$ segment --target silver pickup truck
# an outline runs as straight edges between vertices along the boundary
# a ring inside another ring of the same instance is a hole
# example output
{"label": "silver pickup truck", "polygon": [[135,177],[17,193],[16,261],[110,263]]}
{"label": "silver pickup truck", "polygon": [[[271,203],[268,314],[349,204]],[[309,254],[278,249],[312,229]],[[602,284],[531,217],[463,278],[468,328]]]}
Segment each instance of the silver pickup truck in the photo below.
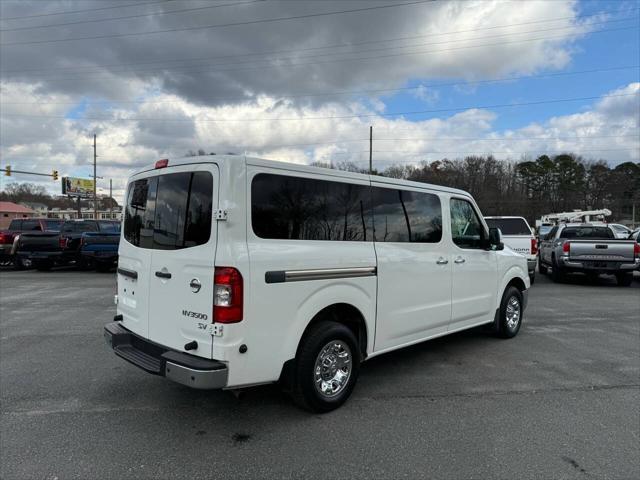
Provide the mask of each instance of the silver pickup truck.
{"label": "silver pickup truck", "polygon": [[566,273],[575,272],[580,272],[594,278],[601,274],[615,275],[619,286],[629,286],[632,282],[634,270],[640,268],[640,246],[634,240],[617,240],[612,230],[606,226],[586,224],[563,224],[554,227],[544,238],[541,242],[539,250],[539,263],[538,267],[541,274],[546,274],[550,267],[552,279],[557,282],[563,281]]}

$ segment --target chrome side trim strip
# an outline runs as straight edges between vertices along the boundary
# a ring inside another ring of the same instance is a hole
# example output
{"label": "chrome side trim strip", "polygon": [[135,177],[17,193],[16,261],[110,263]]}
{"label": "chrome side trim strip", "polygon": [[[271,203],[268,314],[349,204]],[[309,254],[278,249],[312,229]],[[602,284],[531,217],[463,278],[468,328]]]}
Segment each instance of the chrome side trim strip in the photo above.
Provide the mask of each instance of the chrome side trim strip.
{"label": "chrome side trim strip", "polygon": [[343,268],[321,269],[301,270],[279,271],[270,271],[265,273],[265,283],[279,283],[299,281],[332,279],[351,278],[359,277],[376,276],[377,272],[377,267],[355,267],[353,268]]}

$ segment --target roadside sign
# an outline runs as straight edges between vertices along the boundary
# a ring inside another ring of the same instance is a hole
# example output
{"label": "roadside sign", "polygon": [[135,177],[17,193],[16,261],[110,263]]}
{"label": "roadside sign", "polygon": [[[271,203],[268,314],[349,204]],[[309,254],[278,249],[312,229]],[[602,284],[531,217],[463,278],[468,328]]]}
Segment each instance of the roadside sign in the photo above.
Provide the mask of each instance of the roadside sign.
{"label": "roadside sign", "polygon": [[89,179],[72,177],[62,177],[62,194],[64,195],[82,197],[93,197],[94,183],[93,179]]}

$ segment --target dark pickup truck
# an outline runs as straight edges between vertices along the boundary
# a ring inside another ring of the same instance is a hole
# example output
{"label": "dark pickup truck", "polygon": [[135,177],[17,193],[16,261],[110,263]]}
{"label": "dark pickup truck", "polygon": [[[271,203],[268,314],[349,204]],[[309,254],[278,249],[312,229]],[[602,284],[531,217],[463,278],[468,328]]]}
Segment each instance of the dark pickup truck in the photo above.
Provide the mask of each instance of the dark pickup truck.
{"label": "dark pickup truck", "polygon": [[7,266],[15,263],[15,255],[14,242],[19,235],[23,233],[44,232],[59,232],[63,220],[43,218],[19,218],[11,220],[9,227],[5,230],[0,231],[0,265]]}
{"label": "dark pickup truck", "polygon": [[24,266],[32,266],[40,270],[48,270],[55,265],[66,265],[71,264],[84,265],[82,253],[83,242],[85,237],[91,234],[106,235],[111,234],[119,239],[118,223],[111,221],[79,220],[68,220],[63,223],[59,232],[42,232],[24,233],[19,236],[15,253],[19,263]]}

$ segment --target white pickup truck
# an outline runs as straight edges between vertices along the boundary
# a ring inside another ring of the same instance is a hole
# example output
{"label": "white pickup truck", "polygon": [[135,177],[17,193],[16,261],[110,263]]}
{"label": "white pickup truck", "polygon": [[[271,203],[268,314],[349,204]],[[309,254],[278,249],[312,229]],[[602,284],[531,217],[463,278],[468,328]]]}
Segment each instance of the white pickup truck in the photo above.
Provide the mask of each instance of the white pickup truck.
{"label": "white pickup truck", "polygon": [[526,257],[527,260],[528,272],[532,284],[535,280],[535,271],[537,260],[538,243],[533,231],[524,217],[512,216],[489,216],[484,218],[490,228],[497,228],[501,231],[503,243],[512,250]]}

